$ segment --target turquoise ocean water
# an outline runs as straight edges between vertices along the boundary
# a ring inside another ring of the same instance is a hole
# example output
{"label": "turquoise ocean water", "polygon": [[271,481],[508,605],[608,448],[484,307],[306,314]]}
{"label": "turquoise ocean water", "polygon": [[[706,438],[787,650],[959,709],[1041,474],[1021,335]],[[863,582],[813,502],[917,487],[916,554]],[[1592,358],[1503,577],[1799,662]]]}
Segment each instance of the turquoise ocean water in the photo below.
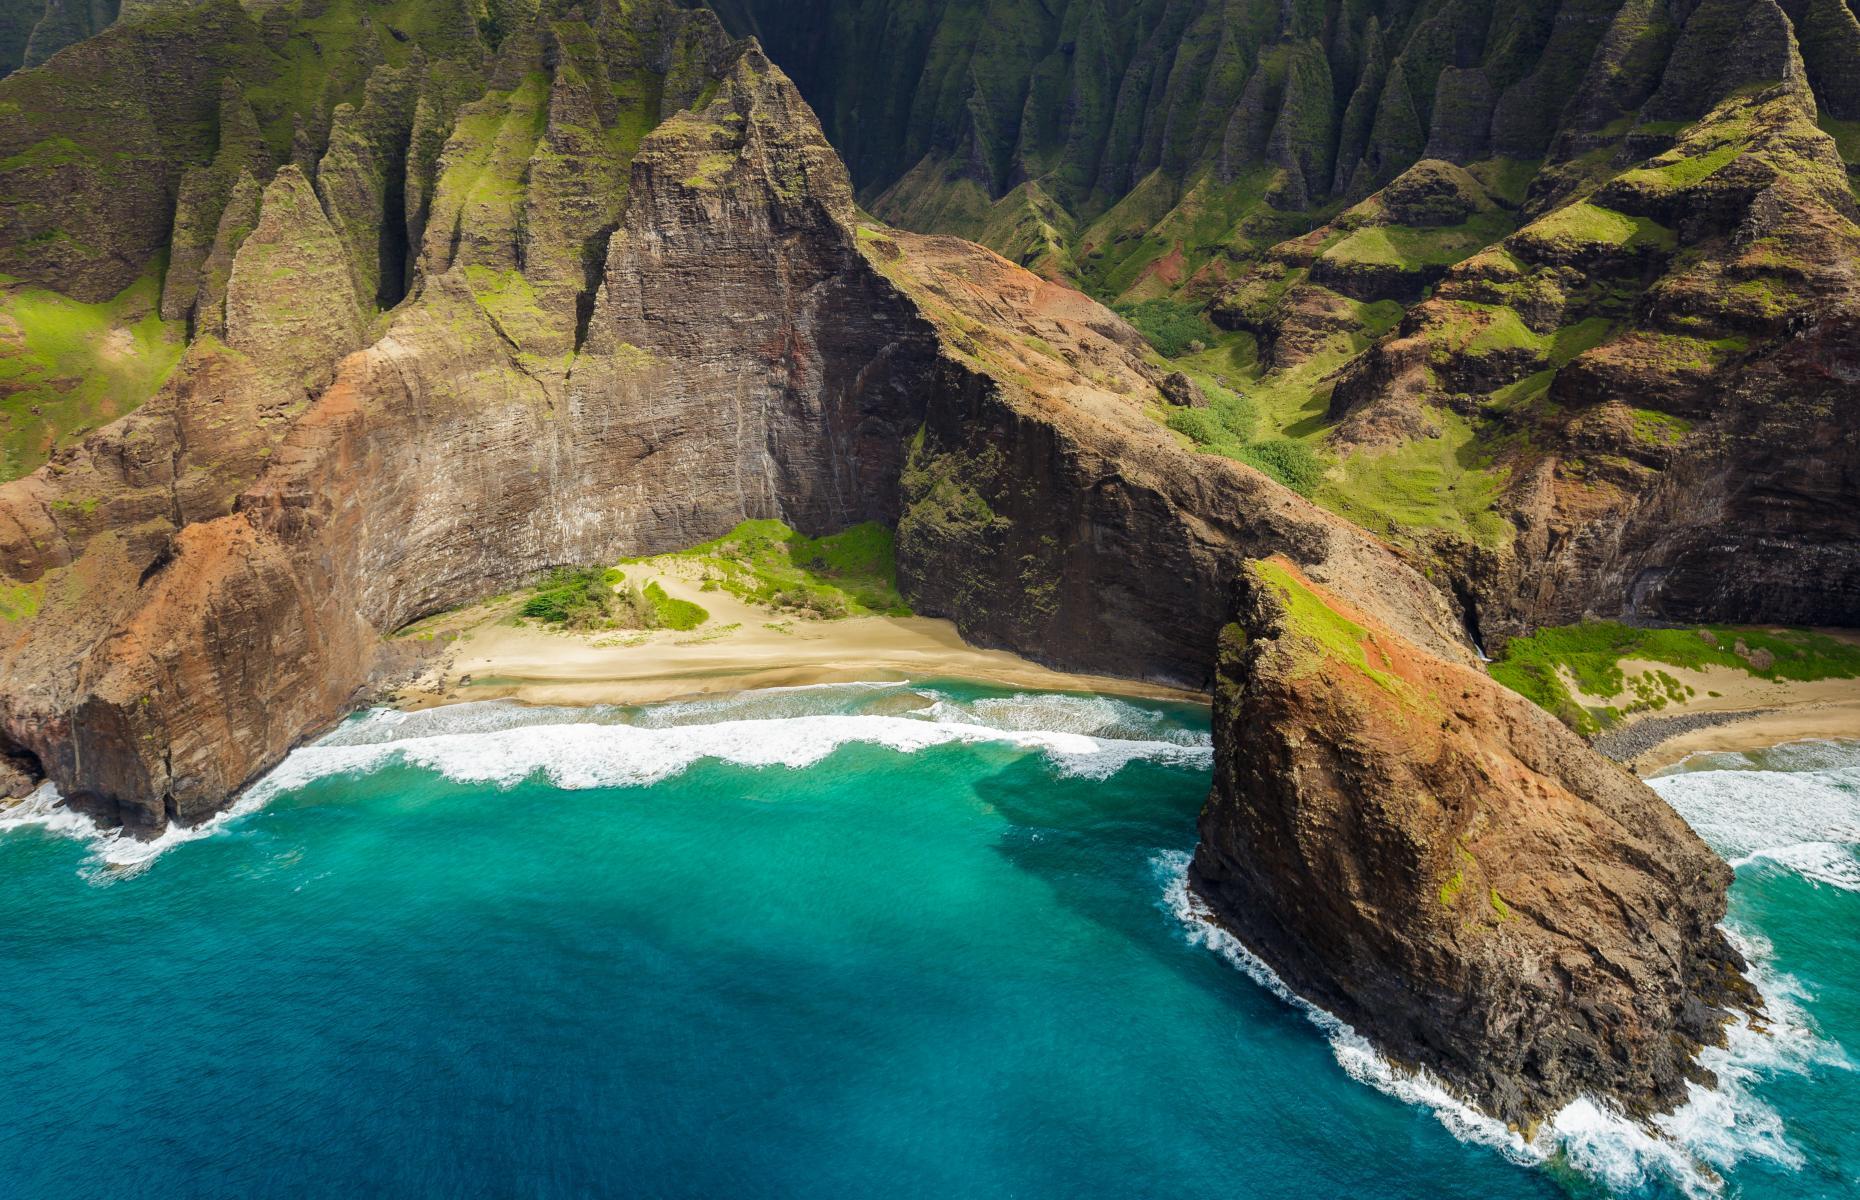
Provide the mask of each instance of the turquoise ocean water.
{"label": "turquoise ocean water", "polygon": [[1731,927],[1750,949],[1773,1008],[1770,1034],[1741,1030],[1714,1060],[1725,1083],[1650,1132],[1579,1104],[1529,1147],[1388,1067],[1346,1029],[1279,996],[1272,978],[1196,919],[1179,883],[1211,768],[1205,710],[1103,698],[1012,693],[950,683],[801,689],[645,709],[531,710],[495,704],[359,717],[292,758],[224,820],[151,847],[98,838],[40,794],[0,820],[0,994],[6,1043],[0,1077],[0,1196],[1023,1197],[1487,1198],[1725,1195],[1786,1199],[1860,1194],[1860,1031],[1860,744],[1823,743],[1695,761],[1657,785],[1738,868]]}

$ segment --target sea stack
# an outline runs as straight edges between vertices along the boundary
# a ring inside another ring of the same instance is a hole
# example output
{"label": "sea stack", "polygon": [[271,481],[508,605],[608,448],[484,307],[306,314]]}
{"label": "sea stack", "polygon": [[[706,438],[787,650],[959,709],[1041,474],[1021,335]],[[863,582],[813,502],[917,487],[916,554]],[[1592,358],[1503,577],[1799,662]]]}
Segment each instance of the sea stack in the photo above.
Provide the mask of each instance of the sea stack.
{"label": "sea stack", "polygon": [[1719,929],[1732,872],[1654,792],[1539,709],[1476,671],[1430,656],[1279,558],[1249,562],[1237,586],[1237,618],[1223,630],[1215,695],[1216,771],[1190,884],[1226,926],[1297,992],[1368,1034],[1398,1063],[1431,1071],[1484,1110],[1524,1130],[1585,1094],[1643,1116],[1683,1102],[1688,1080],[1709,1081],[1695,1055],[1751,997],[1740,956]]}

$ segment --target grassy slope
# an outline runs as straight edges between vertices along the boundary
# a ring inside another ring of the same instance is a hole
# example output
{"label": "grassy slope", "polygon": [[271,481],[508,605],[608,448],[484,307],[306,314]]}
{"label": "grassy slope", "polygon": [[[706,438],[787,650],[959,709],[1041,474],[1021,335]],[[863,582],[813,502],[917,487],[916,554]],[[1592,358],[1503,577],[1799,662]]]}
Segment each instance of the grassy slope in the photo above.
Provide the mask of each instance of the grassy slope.
{"label": "grassy slope", "polygon": [[[1627,715],[1657,710],[1689,698],[1691,691],[1666,672],[1656,670],[1629,677],[1620,665],[1623,660],[1643,660],[1691,670],[1725,667],[1766,679],[1799,681],[1860,677],[1860,646],[1810,631],[1712,626],[1695,629],[1645,629],[1609,622],[1588,622],[1579,625],[1544,629],[1530,637],[1513,639],[1490,669],[1494,678],[1558,716],[1582,733],[1596,733]],[[1571,681],[1584,695],[1606,699],[1620,697],[1621,704],[1584,706],[1570,687]]]}
{"label": "grassy slope", "polygon": [[45,461],[53,449],[136,408],[159,388],[180,358],[183,337],[179,323],[163,322],[155,310],[159,294],[158,274],[152,271],[112,300],[96,304],[80,303],[47,290],[0,279],[0,348],[0,482],[27,474]]}
{"label": "grassy slope", "polygon": [[896,589],[893,532],[881,525],[867,522],[819,539],[804,536],[777,519],[744,521],[725,536],[678,553],[675,557],[701,564],[706,577],[705,589],[718,588],[751,603],[804,610],[819,616],[910,615],[910,609]]}

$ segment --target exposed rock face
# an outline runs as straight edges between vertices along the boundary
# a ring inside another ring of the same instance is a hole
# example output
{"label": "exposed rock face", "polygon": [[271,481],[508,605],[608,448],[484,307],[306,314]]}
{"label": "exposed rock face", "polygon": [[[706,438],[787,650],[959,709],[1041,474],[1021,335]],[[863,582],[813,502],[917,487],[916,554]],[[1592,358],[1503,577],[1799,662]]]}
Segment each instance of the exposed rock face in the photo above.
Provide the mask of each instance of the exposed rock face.
{"label": "exposed rock face", "polygon": [[1438,545],[1433,552],[1477,608],[1477,625],[1492,639],[1589,615],[1841,625],[1860,623],[1860,445],[1854,432],[1855,328],[1860,321],[1859,215],[1833,141],[1820,131],[1798,61],[1783,84],[1730,97],[1689,129],[1672,148],[1618,172],[1581,201],[1553,210],[1449,271],[1431,298],[1411,309],[1394,332],[1340,371],[1330,400],[1334,445],[1383,447],[1426,437],[1444,410],[1475,421],[1508,482],[1500,510],[1517,532],[1504,546]]}
{"label": "exposed rock face", "polygon": [[[1468,655],[1453,615],[1428,585],[1372,541],[1249,470],[1228,464],[1211,477],[1142,411],[1158,386],[1135,334],[1105,309],[967,244],[861,228],[845,172],[796,92],[752,44],[732,44],[703,16],[650,8],[630,27],[608,12],[592,42],[568,21],[508,34],[482,99],[460,103],[426,197],[412,293],[364,349],[369,306],[393,271],[388,243],[367,271],[351,217],[374,203],[364,144],[336,133],[320,164],[281,166],[263,188],[252,226],[225,231],[255,201],[236,183],[200,272],[194,320],[223,334],[195,341],[170,387],[138,412],[0,493],[0,548],[12,586],[35,598],[0,650],[0,725],[81,808],[142,831],[201,819],[304,736],[339,716],[369,679],[381,632],[561,564],[667,550],[715,536],[744,518],[779,517],[815,533],[869,518],[900,524],[905,587],[924,610],[950,614],[973,636],[1068,665],[1194,682],[1207,679],[1222,580],[1252,546],[1291,553],[1442,655]],[[652,96],[686,98],[635,144],[578,82],[604,71],[636,88],[640,70],[663,72]],[[999,518],[944,520],[950,497],[979,496]],[[1053,582],[1028,594],[1029,572]]]}
{"label": "exposed rock face", "polygon": [[[467,6],[425,6],[408,30],[210,0],[198,6],[131,4],[133,18],[0,85],[0,268],[83,301],[110,298],[169,254],[159,308],[193,337],[178,369],[148,403],[0,489],[0,797],[50,777],[74,806],[142,833],[200,819],[367,692],[387,630],[557,566],[673,549],[765,516],[817,533],[869,518],[897,525],[900,585],[920,611],[952,617],[969,637],[1063,666],[1219,688],[1220,774],[1193,877],[1200,890],[1293,984],[1507,1116],[1527,1119],[1582,1089],[1665,1107],[1736,994],[1736,957],[1714,932],[1727,873],[1651,795],[1480,674],[1455,608],[1386,545],[1239,463],[1185,452],[1148,411],[1159,397],[1197,404],[1194,381],[1162,371],[1137,334],[1105,307],[964,241],[890,231],[859,216],[848,176],[800,95],[752,42],[732,42],[712,17],[653,0],[540,7],[482,26]],[[1539,102],[1585,62],[1605,30],[1580,4],[1504,17],[1486,49],[1454,46],[1440,8],[1287,6],[1241,28],[1223,5],[1135,2],[1120,23],[1100,3],[1024,6],[1035,38],[958,54],[972,74],[959,125],[899,141],[926,168],[992,187],[1016,180],[1036,241],[1058,247],[1071,218],[1040,183],[1100,205],[1197,161],[1223,189],[1269,162],[1265,200],[1280,210],[1397,181],[1330,227],[1283,246],[1240,313],[1289,362],[1358,320],[1391,287],[1419,296],[1447,267],[1390,253],[1400,231],[1470,227],[1501,207],[1476,177],[1418,156],[1537,151],[1553,134]],[[1850,205],[1828,191],[1739,167],[1669,219],[1715,238]],[[1855,369],[1844,311],[1752,365],[1747,381],[1805,380],[1799,426],[1833,437]],[[1851,486],[1840,465],[1779,506],[1781,464],[1723,503],[1775,513],[1774,530],[1822,529]],[[1023,138],[983,88],[1003,60],[1035,67]],[[1632,247],[1562,250],[1515,269],[1631,270],[1648,265]],[[1753,27],[1755,71],[1789,46],[1773,4]],[[1366,374],[1338,382],[1342,414],[1389,408]],[[1659,382],[1672,412],[1710,398],[1682,363]],[[1246,571],[1244,644],[1222,631],[1231,579]],[[1606,388],[1626,349],[1573,371],[1571,388]],[[1517,300],[1551,322],[1558,298],[1535,286]],[[1494,382],[1523,360],[1448,369]],[[1700,90],[1677,75],[1665,102],[1683,110]],[[1716,281],[1701,277],[1674,305],[1700,307]],[[1666,213],[1667,190],[1648,186],[1636,212]],[[1696,572],[1646,585],[1682,597]],[[1829,165],[1786,119],[1802,160]],[[1361,232],[1377,253],[1333,253]],[[1491,264],[1466,287],[1505,283]],[[1375,361],[1404,374],[1396,343]],[[1840,291],[1825,271],[1804,294]]]}
{"label": "exposed rock face", "polygon": [[1203,408],[1207,407],[1207,400],[1205,395],[1197,384],[1182,371],[1169,372],[1163,379],[1159,388],[1164,398],[1168,403],[1184,407]]}
{"label": "exposed rock face", "polygon": [[[1304,437],[1316,423],[1345,474],[1464,435],[1470,494],[1490,487],[1499,502],[1470,516],[1449,502],[1400,529],[1412,506],[1331,488],[1326,502],[1397,542],[1451,585],[1491,647],[1524,630],[1586,617],[1860,623],[1852,514],[1860,505],[1843,342],[1855,320],[1854,142],[1827,136],[1855,113],[1860,23],[1840,0],[1605,1],[1476,11],[1442,4],[1303,5],[919,0],[865,8],[736,0],[725,18],[766,34],[844,139],[867,204],[902,224],[974,236],[1047,274],[1126,301],[1206,299],[1216,325],[1252,335],[1275,396],[1295,389],[1326,408],[1321,420],[1260,433]],[[1362,201],[1332,217],[1324,198]],[[967,37],[977,20],[1000,36]]]}
{"label": "exposed rock face", "polygon": [[1367,1033],[1400,1062],[1429,1069],[1498,1117],[1527,1127],[1582,1094],[1614,1098],[1635,1114],[1670,1109],[1684,1099],[1699,1045],[1716,1041],[1729,1010],[1748,1001],[1741,960],[1718,929],[1731,872],[1657,795],[1534,706],[1476,671],[1423,652],[1281,559],[1249,564],[1239,579],[1237,620],[1223,631],[1216,696],[1217,769],[1190,881],[1222,921],[1298,992]]}

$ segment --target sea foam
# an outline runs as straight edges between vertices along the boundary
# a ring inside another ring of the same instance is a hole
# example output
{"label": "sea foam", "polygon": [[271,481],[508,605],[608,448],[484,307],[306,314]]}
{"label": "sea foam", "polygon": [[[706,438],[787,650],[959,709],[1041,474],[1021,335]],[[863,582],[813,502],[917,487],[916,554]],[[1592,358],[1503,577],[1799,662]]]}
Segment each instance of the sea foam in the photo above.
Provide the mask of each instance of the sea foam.
{"label": "sea foam", "polygon": [[[1765,1001],[1761,1028],[1740,1017],[1727,1030],[1726,1045],[1702,1050],[1699,1061],[1718,1077],[1713,1089],[1691,1084],[1686,1104],[1643,1125],[1597,1101],[1581,1098],[1560,1111],[1530,1142],[1456,1099],[1433,1076],[1395,1068],[1346,1023],[1292,993],[1270,968],[1214,922],[1186,885],[1187,854],[1160,856],[1167,907],[1183,922],[1191,940],[1215,950],[1270,991],[1294,1005],[1325,1033],[1339,1062],[1351,1076],[1400,1099],[1426,1107],[1461,1140],[1492,1147],[1518,1162],[1564,1161],[1614,1192],[1633,1192],[1661,1182],[1690,1196],[1715,1195],[1723,1189],[1719,1174],[1741,1161],[1761,1159],[1790,1170],[1802,1166],[1801,1152],[1788,1141],[1781,1116],[1757,1094],[1764,1080],[1821,1069],[1855,1069],[1844,1048],[1822,1037],[1805,1011],[1806,993],[1797,980],[1775,969],[1770,944],[1752,929],[1724,927],[1749,964],[1748,977]],[[1768,863],[1814,882],[1860,892],[1860,742],[1812,741],[1746,754],[1721,753],[1699,756],[1676,770],[1648,781],[1734,868]]]}
{"label": "sea foam", "polygon": [[1736,868],[1764,860],[1819,884],[1860,892],[1860,860],[1855,853],[1860,844],[1860,742],[1816,741],[1790,744],[1751,754],[1717,753],[1692,758],[1678,770],[1647,781],[1716,850]]}
{"label": "sea foam", "polygon": [[1349,1076],[1397,1099],[1429,1110],[1458,1140],[1488,1147],[1525,1166],[1559,1160],[1618,1194],[1634,1194],[1661,1184],[1690,1197],[1712,1197],[1723,1192],[1721,1172],[1744,1160],[1763,1159],[1790,1170],[1802,1166],[1802,1154],[1787,1139],[1781,1116],[1757,1094],[1761,1083],[1782,1074],[1805,1074],[1818,1068],[1854,1069],[1843,1048],[1821,1037],[1801,1004],[1807,996],[1797,981],[1771,966],[1771,946],[1755,932],[1726,927],[1726,933],[1750,963],[1748,977],[1764,999],[1763,1028],[1739,1016],[1727,1030],[1726,1045],[1702,1050],[1699,1061],[1718,1076],[1713,1089],[1688,1083],[1688,1102],[1646,1126],[1596,1099],[1578,1098],[1545,1123],[1530,1140],[1459,1099],[1433,1074],[1395,1066],[1352,1026],[1294,993],[1265,962],[1219,924],[1187,885],[1188,853],[1161,852],[1154,861],[1163,887],[1163,906],[1179,920],[1190,942],[1212,950],[1308,1018],[1327,1038],[1337,1062]]}
{"label": "sea foam", "polygon": [[177,846],[209,837],[261,806],[264,798],[248,793],[223,812],[195,826],[170,825],[156,839],[137,839],[119,830],[102,829],[88,817],[65,806],[58,790],[48,781],[12,807],[0,811],[0,835],[31,828],[87,843],[90,852],[79,872],[93,883],[106,884],[142,873],[163,853]]}
{"label": "sea foam", "polygon": [[[1091,696],[1017,695],[964,704],[936,692],[912,692],[903,684],[838,684],[796,689],[776,689],[647,707],[534,708],[496,701],[443,706],[419,712],[369,709],[310,745],[299,748],[242,794],[233,808],[196,827],[171,826],[161,837],[144,842],[98,826],[65,806],[49,784],[0,816],[0,830],[37,828],[90,843],[84,874],[102,883],[144,871],[163,851],[214,834],[277,796],[329,776],[366,774],[397,763],[432,771],[454,781],[505,788],[537,776],[564,790],[650,786],[708,759],[757,768],[806,768],[847,745],[865,744],[909,754],[944,745],[994,745],[1043,756],[1058,775],[1103,780],[1139,760],[1205,771],[1213,752],[1206,736],[1180,736],[1134,706]],[[866,711],[894,691],[901,713]],[[1060,728],[1040,728],[1039,715]]]}

